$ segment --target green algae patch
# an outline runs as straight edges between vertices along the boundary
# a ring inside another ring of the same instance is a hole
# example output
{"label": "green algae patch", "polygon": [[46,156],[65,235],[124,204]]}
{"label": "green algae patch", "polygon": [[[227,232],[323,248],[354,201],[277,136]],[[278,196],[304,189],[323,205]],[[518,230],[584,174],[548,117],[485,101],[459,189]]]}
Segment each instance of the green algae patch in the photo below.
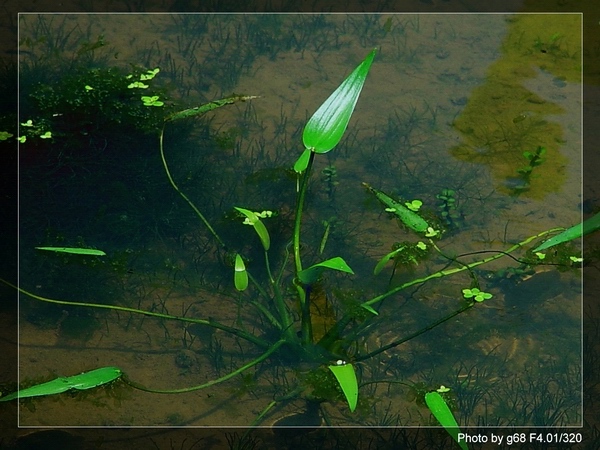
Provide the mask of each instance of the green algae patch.
{"label": "green algae patch", "polygon": [[[527,188],[520,191],[520,195],[540,199],[549,193],[559,191],[566,180],[565,168],[569,161],[559,151],[564,142],[563,128],[559,121],[561,115],[565,113],[562,107],[550,100],[567,82],[580,82],[581,78],[581,20],[579,15],[526,14],[509,17],[508,34],[502,46],[502,57],[489,68],[486,83],[474,90],[465,108],[453,123],[462,136],[462,142],[450,150],[459,160],[489,165],[496,180],[498,189],[508,194],[515,193],[512,184],[523,161],[524,152],[530,152],[539,146],[544,146],[547,150],[545,162],[530,179]],[[528,87],[536,78],[544,80],[539,84],[549,86],[534,93]]]}

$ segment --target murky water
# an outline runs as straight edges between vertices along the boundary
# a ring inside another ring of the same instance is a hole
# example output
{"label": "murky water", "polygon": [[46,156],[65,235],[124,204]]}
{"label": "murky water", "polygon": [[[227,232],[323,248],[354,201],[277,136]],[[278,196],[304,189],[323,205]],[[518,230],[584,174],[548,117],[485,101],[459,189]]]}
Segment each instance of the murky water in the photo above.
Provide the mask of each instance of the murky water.
{"label": "murky water", "polygon": [[[391,288],[445,268],[453,257],[467,263],[486,258],[546,229],[575,224],[579,219],[581,154],[579,30],[577,18],[499,15],[220,15],[26,15],[21,25],[22,76],[51,85],[59,80],[45,78],[44,68],[72,61],[73,66],[160,69],[148,90],[139,87],[139,96],[160,94],[156,100],[185,109],[236,93],[260,97],[222,108],[184,126],[165,129],[165,153],[174,181],[199,207],[229,245],[248,257],[248,268],[260,283],[268,280],[259,239],[232,217],[233,206],[279,213],[264,221],[272,237],[271,264],[278,269],[286,260],[286,247],[292,236],[296,181],[289,169],[302,151],[301,133],[306,120],[374,46],[379,49],[344,140],[336,149],[316,159],[304,216],[302,241],[305,263],[342,255],[356,275],[327,278],[315,304],[323,334],[347,304],[367,300]],[[22,150],[21,286],[40,295],[74,301],[117,304],[174,315],[214,320],[272,339],[250,305],[259,293],[239,294],[233,289],[232,270],[200,221],[170,185],[160,159],[157,132],[135,139],[91,121],[84,129],[70,130],[77,140],[57,132],[47,154]],[[497,271],[520,264],[506,256],[471,273],[494,297],[418,337],[358,364],[361,387],[358,412],[351,414],[342,400],[322,405],[321,414],[331,425],[423,425],[429,413],[415,398],[418,392],[448,385],[460,425],[574,425],[580,422],[580,275],[577,269],[555,270],[567,255],[548,254],[548,264],[498,276]],[[176,389],[202,384],[231,372],[261,354],[255,346],[222,332],[129,314],[64,307],[46,308],[23,296],[21,326],[21,378],[31,380],[52,375],[68,375],[107,365],[119,366],[134,381],[155,389]],[[276,359],[220,385],[184,394],[147,394],[122,386],[81,396],[41,399],[23,405],[21,425],[184,426],[248,425],[273,399],[284,395],[310,367]],[[379,315],[350,349],[357,358],[414,333],[462,306],[462,289],[471,287],[472,279],[467,271],[407,288],[382,302]],[[427,260],[393,267],[392,261],[375,277],[374,265],[399,242],[429,241],[402,228],[361,184],[362,181],[402,201],[422,200],[422,213],[447,230],[437,244],[445,256],[432,252]],[[38,245],[94,246],[110,253],[106,262],[44,256],[31,250]],[[301,398],[265,415],[264,425],[308,408]],[[548,151],[525,179],[521,170],[539,145]],[[449,220],[439,196],[451,190],[455,199],[455,220]],[[91,79],[74,91],[72,100],[98,89]],[[133,125],[152,124],[152,116],[144,114]],[[282,271],[286,289],[291,286],[289,269]],[[56,118],[67,113],[56,103]],[[73,142],[86,146],[73,152]]]}

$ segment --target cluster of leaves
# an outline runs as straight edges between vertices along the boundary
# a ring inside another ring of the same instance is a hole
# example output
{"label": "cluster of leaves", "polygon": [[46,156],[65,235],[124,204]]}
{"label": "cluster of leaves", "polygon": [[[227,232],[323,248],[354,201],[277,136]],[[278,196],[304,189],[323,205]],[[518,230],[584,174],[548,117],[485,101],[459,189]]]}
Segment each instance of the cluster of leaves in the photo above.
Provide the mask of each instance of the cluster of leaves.
{"label": "cluster of leaves", "polygon": [[524,151],[523,155],[528,161],[528,165],[518,169],[517,172],[525,176],[529,176],[533,170],[534,167],[541,165],[544,161],[543,157],[546,153],[546,147],[538,146],[535,152]]}
{"label": "cluster of leaves", "polygon": [[546,148],[542,146],[538,146],[534,152],[527,151],[523,152],[523,156],[528,162],[526,165],[517,169],[517,173],[519,174],[520,181],[514,185],[513,190],[517,192],[528,190],[530,186],[530,182],[534,168],[540,166],[545,160],[543,157],[547,152]]}
{"label": "cluster of leaves", "polygon": [[444,189],[436,196],[440,201],[438,208],[441,219],[448,228],[459,228],[462,221],[462,216],[457,208],[457,203],[454,190],[448,189]]}
{"label": "cluster of leaves", "polygon": [[[78,136],[106,138],[110,135],[129,135],[135,132],[146,134],[156,132],[163,123],[166,113],[163,100],[166,93],[150,85],[160,69],[149,70],[137,68],[128,73],[120,68],[78,68],[62,76],[51,77],[52,81],[36,82],[22,91],[27,93],[22,100],[22,123],[44,124],[44,132],[51,132],[51,137]],[[36,128],[21,127],[21,133],[26,137],[28,132],[35,132]]]}

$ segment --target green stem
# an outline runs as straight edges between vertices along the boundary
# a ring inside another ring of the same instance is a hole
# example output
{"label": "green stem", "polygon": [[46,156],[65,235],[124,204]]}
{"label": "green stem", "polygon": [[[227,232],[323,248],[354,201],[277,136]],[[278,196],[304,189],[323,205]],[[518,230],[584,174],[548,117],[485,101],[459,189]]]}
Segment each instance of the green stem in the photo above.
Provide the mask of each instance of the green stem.
{"label": "green stem", "polygon": [[473,307],[476,302],[472,302],[468,304],[444,317],[409,335],[377,349],[367,354],[355,358],[354,361],[358,362],[366,360],[391,348],[395,347],[416,337],[436,327]]}
{"label": "green stem", "polygon": [[[421,284],[432,279],[452,275],[490,262],[500,258],[543,236],[564,230],[562,228],[554,228],[540,233],[514,245],[507,250],[485,259],[466,264],[461,267],[447,270],[442,270],[422,278],[416,279],[401,285],[389,291],[363,303],[363,305],[371,306],[400,291],[406,288],[417,284]],[[328,349],[345,328],[353,319],[353,314],[345,314],[323,337],[318,343]]]}
{"label": "green stem", "polygon": [[[266,406],[254,420],[250,425],[250,429],[256,426],[261,422],[263,418],[277,403],[277,401],[273,400]],[[246,433],[246,435],[249,431],[249,429]]]}
{"label": "green stem", "polygon": [[299,273],[302,269],[302,265],[300,255],[300,242],[301,220],[303,210],[303,206],[309,178],[311,173],[312,167],[314,161],[315,153],[311,151],[307,167],[303,175],[297,202],[294,232],[294,253],[296,268],[296,273]]}
{"label": "green stem", "polygon": [[406,288],[417,284],[421,284],[435,278],[439,278],[455,274],[466,270],[470,270],[480,265],[486,264],[502,257],[543,236],[558,231],[562,230],[562,228],[555,228],[543,232],[537,235],[528,238],[521,242],[514,245],[505,251],[500,252],[497,254],[481,260],[466,264],[457,268],[439,271],[425,277],[413,280],[403,284],[362,304],[371,306],[396,293]]}
{"label": "green stem", "polygon": [[80,306],[121,311],[164,319],[181,321],[200,324],[223,330],[255,344],[263,348],[268,348],[272,345],[267,341],[263,340],[251,334],[238,329],[227,326],[211,320],[199,319],[195,319],[141,310],[133,308],[102,304],[98,304],[82,302],[75,302],[51,299],[36,295],[9,282],[0,278],[1,282],[32,298],[49,303],[72,306]]}
{"label": "green stem", "polygon": [[[297,201],[294,231],[294,254],[296,270],[296,276],[302,269],[302,265],[300,253],[300,245],[301,221],[303,209],[308,183],[314,162],[315,152],[311,150],[307,167],[303,175]],[[310,314],[310,299],[306,292],[306,289],[297,282],[295,282],[300,303],[301,315],[302,342],[308,345],[312,340],[312,326]]]}
{"label": "green stem", "polygon": [[123,378],[126,383],[137,389],[147,392],[163,394],[171,394],[192,392],[193,391],[203,389],[228,380],[261,362],[267,358],[286,342],[285,340],[280,340],[268,349],[265,353],[241,367],[230,373],[224,376],[200,385],[185,388],[170,390],[161,390],[151,389],[130,380],[126,377]]}
{"label": "green stem", "polygon": [[[288,342],[297,342],[297,337],[293,331],[291,318],[287,310],[278,285],[272,279],[273,285],[274,302],[280,320],[278,320],[262,305],[255,301],[254,303],[258,308],[272,324],[276,326],[279,330],[283,330],[288,339]],[[266,301],[271,301],[272,299],[253,276],[247,271],[250,280],[259,291]],[[270,273],[269,276],[271,278]]]}
{"label": "green stem", "polygon": [[163,144],[164,130],[166,122],[164,123],[159,138],[160,154],[165,171],[170,183],[175,190],[189,205],[208,229],[220,245],[225,250],[226,246],[217,233],[204,216],[195,205],[178,187],[174,181],[169,170],[164,153]]}
{"label": "green stem", "polygon": [[295,284],[296,286],[300,300],[301,308],[301,319],[302,341],[304,345],[312,343],[313,335],[312,326],[312,322],[310,314],[310,287],[302,287],[299,282]]}

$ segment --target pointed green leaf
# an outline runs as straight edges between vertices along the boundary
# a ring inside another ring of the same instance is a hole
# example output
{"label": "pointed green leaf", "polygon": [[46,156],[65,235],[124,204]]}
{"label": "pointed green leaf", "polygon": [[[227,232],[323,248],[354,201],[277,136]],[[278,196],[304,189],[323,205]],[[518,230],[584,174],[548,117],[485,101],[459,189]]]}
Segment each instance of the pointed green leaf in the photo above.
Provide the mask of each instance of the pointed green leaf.
{"label": "pointed green leaf", "polygon": [[[393,213],[397,217],[409,228],[417,232],[427,232],[426,236],[429,236],[430,231],[428,223],[419,215],[416,212],[412,211],[383,192],[371,187],[368,183],[362,182],[363,186],[367,188],[370,192],[374,194],[379,201],[386,206],[386,211]],[[435,236],[437,233],[432,227],[431,232],[431,236]]]}
{"label": "pointed green leaf", "polygon": [[298,277],[302,283],[307,284],[312,284],[319,276],[325,268],[327,268],[347,273],[354,274],[352,270],[341,257],[335,257],[330,259],[314,265],[308,268],[303,270],[298,273]]}
{"label": "pointed green leaf", "polygon": [[65,253],[87,255],[104,256],[107,254],[101,250],[93,249],[79,248],[57,247],[35,247],[35,249],[47,251],[51,251],[61,253]]}
{"label": "pointed green leaf", "polygon": [[259,218],[257,214],[249,210],[237,207],[233,207],[238,211],[247,217],[248,221],[253,226],[261,241],[265,250],[268,251],[270,247],[270,237],[268,232],[266,228]]}
{"label": "pointed green leaf", "polygon": [[70,377],[60,377],[48,382],[27,388],[0,398],[0,401],[9,401],[17,398],[21,398],[56,394],[64,392],[70,389],[86,390],[108,383],[120,377],[122,373],[120,369],[116,367],[104,367]]}
{"label": "pointed green leaf", "polygon": [[533,252],[537,252],[571,240],[579,238],[584,235],[597,230],[600,229],[600,212],[590,218],[576,225],[553,237],[534,249]]}
{"label": "pointed green leaf", "polygon": [[438,421],[463,450],[468,450],[468,447],[465,442],[459,442],[458,435],[460,432],[458,425],[452,413],[444,399],[438,392],[430,392],[425,395],[425,401],[428,407],[434,416]]}
{"label": "pointed green leaf", "polygon": [[347,364],[343,361],[339,360],[336,365],[330,365],[328,366],[336,378],[348,403],[349,408],[351,412],[354,412],[357,404],[358,396],[358,384],[354,368],[352,364]]}
{"label": "pointed green leaf", "polygon": [[235,103],[239,101],[245,101],[253,99],[258,98],[257,96],[248,96],[239,95],[235,96],[218,100],[196,107],[177,112],[172,114],[165,119],[165,121],[171,121],[195,116],[200,115],[215,109],[222,107],[226,105]]}
{"label": "pointed green leaf", "polygon": [[248,286],[248,274],[247,274],[244,262],[242,258],[239,254],[236,254],[234,273],[234,285],[238,291],[244,291]]}
{"label": "pointed green leaf", "polygon": [[369,305],[365,304],[361,304],[360,306],[371,313],[375,315],[378,315],[378,312],[375,310]]}
{"label": "pointed green leaf", "polygon": [[374,275],[378,275],[388,261],[397,255],[397,254],[405,249],[405,245],[391,252],[386,255],[379,261],[374,269]]}
{"label": "pointed green leaf", "polygon": [[363,61],[342,83],[318,109],[309,120],[303,132],[303,141],[306,148],[311,149],[317,153],[326,153],[335,147],[342,138],[354,109],[372,63],[376,51],[374,48]]}
{"label": "pointed green leaf", "polygon": [[305,149],[296,162],[293,167],[294,171],[299,174],[305,171],[308,165],[310,157],[310,154],[312,150],[308,149]]}

